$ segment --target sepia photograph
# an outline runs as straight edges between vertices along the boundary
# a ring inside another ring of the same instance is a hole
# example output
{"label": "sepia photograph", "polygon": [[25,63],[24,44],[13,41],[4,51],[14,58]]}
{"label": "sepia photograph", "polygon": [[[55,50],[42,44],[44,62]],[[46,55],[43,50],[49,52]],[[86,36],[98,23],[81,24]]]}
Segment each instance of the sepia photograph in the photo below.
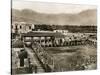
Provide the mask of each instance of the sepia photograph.
{"label": "sepia photograph", "polygon": [[95,70],[97,69],[97,6],[93,5],[69,4],[64,3],[44,2],[35,1],[21,0],[12,0],[11,11],[11,73],[12,75],[23,74],[37,74],[42,73],[61,72],[76,71]]}

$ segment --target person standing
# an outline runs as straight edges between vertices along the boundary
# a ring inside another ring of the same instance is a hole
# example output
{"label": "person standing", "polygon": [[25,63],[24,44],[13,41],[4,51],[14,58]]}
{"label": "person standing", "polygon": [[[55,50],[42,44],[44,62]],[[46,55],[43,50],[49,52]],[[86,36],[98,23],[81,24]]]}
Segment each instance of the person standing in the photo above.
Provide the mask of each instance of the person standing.
{"label": "person standing", "polygon": [[20,67],[24,67],[24,59],[27,58],[28,54],[23,48],[19,53],[20,65]]}

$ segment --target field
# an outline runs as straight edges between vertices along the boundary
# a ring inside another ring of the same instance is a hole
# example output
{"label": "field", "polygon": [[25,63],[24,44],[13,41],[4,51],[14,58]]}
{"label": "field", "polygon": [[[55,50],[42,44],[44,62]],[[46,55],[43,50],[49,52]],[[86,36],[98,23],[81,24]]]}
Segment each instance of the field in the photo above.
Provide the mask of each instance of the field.
{"label": "field", "polygon": [[96,48],[94,47],[89,46],[91,45],[87,45],[85,46],[76,46],[62,47],[49,47],[44,49],[48,52],[48,53],[52,55],[55,60],[55,71],[67,71],[82,70],[91,70],[96,69],[97,65],[96,67],[96,60],[97,62],[96,55]]}

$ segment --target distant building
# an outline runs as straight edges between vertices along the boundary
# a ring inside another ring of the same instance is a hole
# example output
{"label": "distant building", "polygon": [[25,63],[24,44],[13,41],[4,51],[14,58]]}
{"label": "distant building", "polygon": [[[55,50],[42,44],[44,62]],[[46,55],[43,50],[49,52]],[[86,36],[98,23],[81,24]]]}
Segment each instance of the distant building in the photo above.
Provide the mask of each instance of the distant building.
{"label": "distant building", "polygon": [[65,36],[68,32],[68,30],[54,30],[54,32],[58,32],[64,34]]}
{"label": "distant building", "polygon": [[12,28],[11,27],[12,33],[26,33],[33,30],[34,28],[34,24],[30,23],[22,22],[13,22],[11,26]]}

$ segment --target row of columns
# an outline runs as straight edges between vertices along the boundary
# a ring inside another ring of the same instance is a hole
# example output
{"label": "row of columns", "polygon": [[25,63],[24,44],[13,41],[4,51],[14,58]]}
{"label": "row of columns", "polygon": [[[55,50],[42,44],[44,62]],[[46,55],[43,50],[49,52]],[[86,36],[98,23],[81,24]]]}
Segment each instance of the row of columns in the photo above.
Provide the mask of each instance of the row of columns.
{"label": "row of columns", "polygon": [[63,38],[47,37],[45,36],[46,37],[41,38],[43,37],[38,37],[38,39],[34,39],[34,37],[31,37],[31,39],[33,42],[37,42],[43,47],[57,47],[70,46],[84,45],[86,44],[95,45],[95,47],[97,42],[87,39],[71,40],[66,40]]}
{"label": "row of columns", "polygon": [[37,38],[39,39],[34,39],[34,37],[31,37],[31,41],[32,40],[31,42],[38,42],[42,47],[60,47],[67,46],[71,46],[84,45],[86,44],[86,40],[79,40],[81,39],[77,40],[72,40],[68,41],[70,40],[66,40],[63,38],[62,38],[49,37],[49,40],[48,37],[44,37],[44,39],[43,39],[40,37]]}

